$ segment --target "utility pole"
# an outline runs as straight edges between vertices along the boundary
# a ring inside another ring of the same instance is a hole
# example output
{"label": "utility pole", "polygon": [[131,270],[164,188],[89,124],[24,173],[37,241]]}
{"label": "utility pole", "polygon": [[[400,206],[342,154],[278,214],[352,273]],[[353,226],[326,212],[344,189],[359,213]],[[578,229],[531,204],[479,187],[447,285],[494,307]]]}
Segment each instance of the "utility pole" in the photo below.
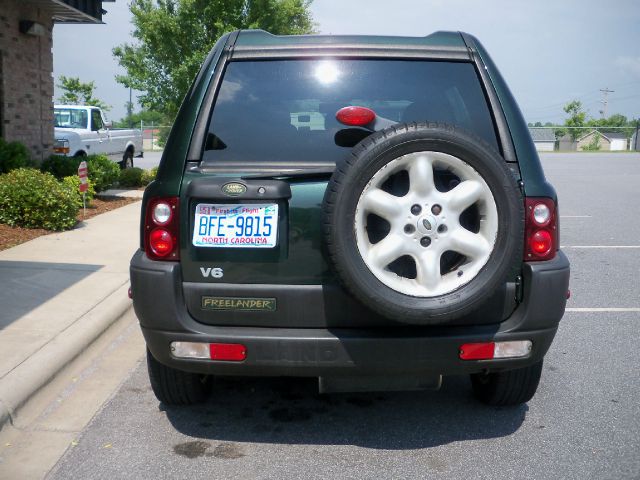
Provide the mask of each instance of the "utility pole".
{"label": "utility pole", "polygon": [[127,107],[128,113],[128,117],[129,129],[133,128],[132,121],[133,104],[132,103],[132,88],[130,85],[129,90],[129,101]]}
{"label": "utility pole", "polygon": [[603,89],[599,89],[601,90],[599,91],[603,93],[603,99],[600,103],[604,104],[603,105],[603,110],[600,111],[601,115],[602,113],[603,118],[607,118],[607,114],[608,96],[609,93],[614,93],[614,91],[613,90],[609,90],[607,86]]}

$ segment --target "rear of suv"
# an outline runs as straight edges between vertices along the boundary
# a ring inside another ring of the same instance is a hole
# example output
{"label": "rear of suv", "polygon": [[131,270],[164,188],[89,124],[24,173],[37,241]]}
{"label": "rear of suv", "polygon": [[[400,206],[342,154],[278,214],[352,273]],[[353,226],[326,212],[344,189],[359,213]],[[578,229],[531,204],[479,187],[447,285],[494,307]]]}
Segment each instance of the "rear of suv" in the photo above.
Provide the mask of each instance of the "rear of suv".
{"label": "rear of suv", "polygon": [[241,31],[224,35],[211,50],[183,103],[162,156],[157,178],[144,192],[140,248],[130,261],[134,307],[146,339],[149,375],[154,393],[165,404],[189,404],[206,399],[213,375],[318,377],[320,392],[437,389],[444,375],[469,374],[475,395],[486,404],[505,405],[524,403],[535,395],[543,362],[564,312],[569,279],[569,262],[559,248],[557,197],[545,176],[520,111],[492,60],[474,36],[455,32],[438,32],[422,38],[351,36],[275,36],[263,31]]}

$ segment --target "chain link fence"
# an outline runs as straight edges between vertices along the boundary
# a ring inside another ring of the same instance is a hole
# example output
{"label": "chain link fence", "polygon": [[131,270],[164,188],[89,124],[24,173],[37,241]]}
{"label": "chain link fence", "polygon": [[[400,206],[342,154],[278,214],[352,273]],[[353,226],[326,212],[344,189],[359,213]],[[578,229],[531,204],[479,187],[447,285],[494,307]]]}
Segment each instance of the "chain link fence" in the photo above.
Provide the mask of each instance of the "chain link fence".
{"label": "chain link fence", "polygon": [[538,151],[640,151],[640,125],[635,127],[576,127],[554,126],[530,126],[529,130]]}
{"label": "chain link fence", "polygon": [[172,125],[161,125],[152,123],[148,124],[140,123],[140,124],[140,130],[142,131],[143,145],[144,151],[162,151],[168,135]]}

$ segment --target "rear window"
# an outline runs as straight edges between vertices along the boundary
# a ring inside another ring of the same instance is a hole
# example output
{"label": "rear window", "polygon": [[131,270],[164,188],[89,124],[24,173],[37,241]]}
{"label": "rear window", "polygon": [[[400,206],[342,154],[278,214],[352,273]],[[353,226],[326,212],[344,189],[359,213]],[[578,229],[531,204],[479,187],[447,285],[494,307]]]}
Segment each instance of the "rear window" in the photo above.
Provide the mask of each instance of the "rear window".
{"label": "rear window", "polygon": [[[473,65],[469,63],[386,60],[283,60],[279,61],[252,61],[232,62],[227,66],[209,125],[203,159],[204,164],[233,163],[249,164],[263,162],[271,164],[312,162],[317,163],[337,162],[346,157],[354,143],[353,136],[345,135],[345,126],[336,121],[335,114],[342,106],[357,105],[373,109],[377,115],[395,122],[438,121],[457,125],[474,133],[498,149],[495,131],[485,98]],[[367,133],[362,131],[356,141]]]}

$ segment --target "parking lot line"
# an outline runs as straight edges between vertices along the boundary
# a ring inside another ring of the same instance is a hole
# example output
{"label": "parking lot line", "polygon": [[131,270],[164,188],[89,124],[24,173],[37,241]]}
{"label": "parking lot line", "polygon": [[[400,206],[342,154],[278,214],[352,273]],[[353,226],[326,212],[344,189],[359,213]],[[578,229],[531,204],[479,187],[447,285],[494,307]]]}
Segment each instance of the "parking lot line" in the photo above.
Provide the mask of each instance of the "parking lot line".
{"label": "parking lot line", "polygon": [[617,307],[605,307],[603,308],[566,308],[565,311],[568,312],[640,312],[640,308],[636,307],[627,308]]}
{"label": "parking lot line", "polygon": [[562,245],[561,248],[585,249],[640,249],[640,245]]}

